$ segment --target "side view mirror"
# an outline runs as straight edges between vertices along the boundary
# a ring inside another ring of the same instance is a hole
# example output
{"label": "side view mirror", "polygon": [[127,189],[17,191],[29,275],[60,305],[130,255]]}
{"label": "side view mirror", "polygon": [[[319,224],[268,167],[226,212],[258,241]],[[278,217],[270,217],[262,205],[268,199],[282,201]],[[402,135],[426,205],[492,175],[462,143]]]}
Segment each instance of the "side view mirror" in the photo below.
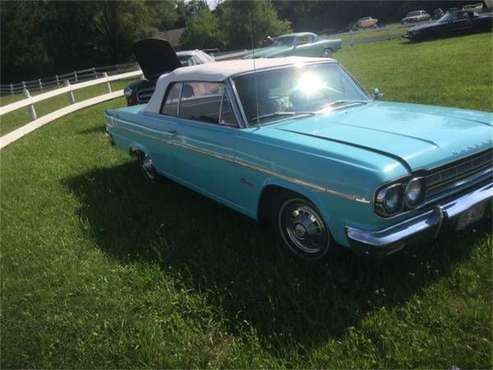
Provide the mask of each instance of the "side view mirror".
{"label": "side view mirror", "polygon": [[378,88],[374,88],[372,92],[372,95],[373,99],[377,100],[383,96],[384,95]]}

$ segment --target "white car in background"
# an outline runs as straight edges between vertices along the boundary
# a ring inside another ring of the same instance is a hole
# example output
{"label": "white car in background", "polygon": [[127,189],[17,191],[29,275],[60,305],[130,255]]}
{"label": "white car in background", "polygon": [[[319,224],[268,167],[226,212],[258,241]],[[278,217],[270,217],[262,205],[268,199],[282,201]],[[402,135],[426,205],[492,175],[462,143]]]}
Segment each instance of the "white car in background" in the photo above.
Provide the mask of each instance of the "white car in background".
{"label": "white car in background", "polygon": [[358,19],[358,21],[356,23],[356,27],[360,29],[370,28],[377,27],[378,19],[368,16],[369,17],[365,17]]}
{"label": "white car in background", "polygon": [[193,50],[179,51],[176,53],[181,63],[185,66],[189,66],[209,63],[215,61],[214,57],[200,50],[197,49]]}
{"label": "white car in background", "polygon": [[134,46],[133,50],[145,78],[131,83],[124,89],[124,93],[128,106],[147,103],[154,92],[156,82],[159,76],[178,68],[210,63],[216,61],[213,57],[200,50],[189,50],[176,52],[166,40],[159,38],[148,38],[137,42]]}
{"label": "white car in background", "polygon": [[424,10],[415,10],[417,11],[412,11],[407,13],[406,17],[404,17],[401,21],[402,24],[415,23],[427,21],[429,21],[431,18],[430,14],[428,13]]}

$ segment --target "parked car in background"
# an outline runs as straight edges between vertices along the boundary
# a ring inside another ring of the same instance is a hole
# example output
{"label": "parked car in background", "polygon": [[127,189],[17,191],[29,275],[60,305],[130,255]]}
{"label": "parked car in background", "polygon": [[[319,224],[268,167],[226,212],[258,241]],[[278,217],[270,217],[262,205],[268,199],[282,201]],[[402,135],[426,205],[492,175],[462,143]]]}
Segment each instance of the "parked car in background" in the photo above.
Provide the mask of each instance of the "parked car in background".
{"label": "parked car in background", "polygon": [[[106,129],[113,143],[128,153],[134,154],[145,177],[150,180],[171,179],[254,219],[272,222],[286,250],[304,259],[320,259],[337,244],[364,254],[391,254],[419,239],[432,240],[445,228],[461,230],[482,219],[490,207],[493,196],[493,114],[470,110],[376,101],[332,58],[285,57],[269,59],[224,61],[177,69],[160,77],[152,97],[147,105],[108,110],[106,114]],[[219,226],[218,232],[229,233]]]}
{"label": "parked car in background", "polygon": [[493,18],[491,14],[479,14],[471,11],[467,11],[459,9],[453,9],[446,12],[444,16],[438,20],[430,23],[415,26],[409,29],[406,34],[405,37],[413,41],[418,41],[440,37],[445,37],[471,33],[491,31],[493,26]]}
{"label": "parked car in background", "polygon": [[214,57],[200,50],[196,49],[194,50],[179,51],[175,54],[177,54],[178,58],[183,66],[190,66],[194,65],[210,63],[215,61]]}
{"label": "parked car in background", "polygon": [[370,16],[368,17],[359,18],[355,25],[356,27],[361,29],[377,27],[378,19],[377,19]]}
{"label": "parked car in background", "polygon": [[461,8],[464,10],[471,11],[478,13],[482,12],[483,10],[483,3],[477,3],[475,4],[471,4],[465,5]]}
{"label": "parked car in background", "polygon": [[401,21],[402,24],[416,23],[430,20],[431,18],[430,14],[423,10],[419,10],[415,11],[412,11],[407,13],[406,17],[404,17]]}
{"label": "parked car in background", "polygon": [[436,20],[439,19],[445,14],[441,8],[436,8],[435,10],[434,8],[432,19]]}
{"label": "parked car in background", "polygon": [[176,53],[165,39],[153,38],[142,40],[136,43],[134,47],[134,53],[139,64],[143,72],[145,79],[133,82],[124,89],[124,93],[128,106],[139,104],[147,103],[152,95],[158,77],[162,74],[181,67],[215,62],[213,57],[200,50],[180,51]]}
{"label": "parked car in background", "polygon": [[248,53],[243,57],[244,59],[261,58],[273,58],[289,56],[301,56],[324,57],[329,57],[342,46],[342,41],[339,39],[324,39],[314,33],[306,32],[296,33],[286,34],[269,40],[270,46],[253,50]]}

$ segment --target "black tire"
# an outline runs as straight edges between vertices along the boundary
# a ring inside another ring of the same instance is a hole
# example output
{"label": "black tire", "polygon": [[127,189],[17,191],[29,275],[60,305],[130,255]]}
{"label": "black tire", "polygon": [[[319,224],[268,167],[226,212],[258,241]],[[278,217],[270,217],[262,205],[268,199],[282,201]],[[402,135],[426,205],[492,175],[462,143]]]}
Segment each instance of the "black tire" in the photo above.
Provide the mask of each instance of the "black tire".
{"label": "black tire", "polygon": [[137,151],[137,156],[138,164],[145,179],[150,182],[158,182],[162,181],[163,177],[158,173],[153,164],[151,157],[142,151]]}
{"label": "black tire", "polygon": [[309,200],[295,193],[286,192],[281,194],[277,199],[275,211],[276,228],[283,246],[288,252],[304,260],[311,261],[322,259],[328,253],[332,246],[333,242],[329,231],[317,207]]}

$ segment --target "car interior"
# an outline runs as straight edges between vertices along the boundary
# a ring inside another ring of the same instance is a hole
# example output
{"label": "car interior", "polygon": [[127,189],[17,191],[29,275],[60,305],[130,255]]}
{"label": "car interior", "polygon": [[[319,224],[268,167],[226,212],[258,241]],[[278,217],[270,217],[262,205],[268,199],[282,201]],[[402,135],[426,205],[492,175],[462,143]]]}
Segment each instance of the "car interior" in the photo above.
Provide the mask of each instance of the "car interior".
{"label": "car interior", "polygon": [[[186,119],[230,126],[236,126],[237,123],[230,103],[226,94],[223,101],[224,89],[223,83],[197,82],[186,82],[181,89],[181,99],[179,95],[181,83],[176,83],[170,87],[164,104],[161,111],[162,114],[172,115],[176,116],[177,112],[178,100],[180,100],[180,106],[179,117]],[[221,105],[222,100],[222,110],[221,121],[219,121]]]}

